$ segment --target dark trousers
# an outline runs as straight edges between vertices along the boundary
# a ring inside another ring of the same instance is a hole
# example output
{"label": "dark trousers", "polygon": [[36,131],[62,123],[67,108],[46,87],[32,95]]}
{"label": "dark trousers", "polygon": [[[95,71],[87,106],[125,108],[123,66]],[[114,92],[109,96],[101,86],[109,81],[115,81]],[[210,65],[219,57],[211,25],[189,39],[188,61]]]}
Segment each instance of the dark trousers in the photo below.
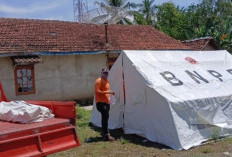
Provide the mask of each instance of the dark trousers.
{"label": "dark trousers", "polygon": [[109,112],[110,108],[110,104],[108,104],[103,102],[99,102],[95,105],[97,106],[97,110],[101,113],[101,119],[102,127],[102,131],[103,135],[107,135],[109,133],[108,126]]}

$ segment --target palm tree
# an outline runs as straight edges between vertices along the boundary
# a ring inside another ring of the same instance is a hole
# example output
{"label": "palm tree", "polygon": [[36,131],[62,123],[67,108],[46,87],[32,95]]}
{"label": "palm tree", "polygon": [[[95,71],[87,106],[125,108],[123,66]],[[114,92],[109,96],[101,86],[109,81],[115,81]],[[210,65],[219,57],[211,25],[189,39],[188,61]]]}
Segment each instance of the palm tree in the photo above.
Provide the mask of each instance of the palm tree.
{"label": "palm tree", "polygon": [[[95,1],[95,4],[99,6],[101,8],[106,10],[109,16],[110,14],[111,16],[111,21],[117,21],[117,24],[132,24],[131,20],[127,18],[127,16],[132,14],[132,11],[130,11],[130,7],[134,7],[132,6],[134,5],[126,0],[104,0],[100,2],[99,1]],[[101,17],[95,17],[95,19],[101,19]],[[118,21],[121,17],[122,19]],[[107,15],[102,15],[105,16]]]}
{"label": "palm tree", "polygon": [[110,6],[119,7],[123,7],[124,5],[128,5],[129,3],[130,2],[126,3],[127,0],[103,0],[103,2],[99,2],[97,1],[94,3],[100,6],[100,7],[105,6]]}
{"label": "palm tree", "polygon": [[[136,5],[136,7],[140,8],[139,9],[138,12],[135,12],[135,19],[139,25],[140,24],[154,25],[155,17],[155,15],[156,5],[154,4],[155,0],[143,0],[142,3]],[[142,22],[142,23],[139,22],[143,21]],[[141,16],[142,15],[144,16]]]}

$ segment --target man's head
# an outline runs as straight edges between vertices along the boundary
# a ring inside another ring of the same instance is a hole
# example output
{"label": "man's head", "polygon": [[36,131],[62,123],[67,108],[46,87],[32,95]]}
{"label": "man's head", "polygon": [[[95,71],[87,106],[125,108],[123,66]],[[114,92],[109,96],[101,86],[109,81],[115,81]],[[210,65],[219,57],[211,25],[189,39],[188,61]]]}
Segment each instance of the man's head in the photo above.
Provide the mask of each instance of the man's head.
{"label": "man's head", "polygon": [[101,72],[101,77],[105,79],[109,78],[108,77],[108,70],[105,68],[103,68]]}

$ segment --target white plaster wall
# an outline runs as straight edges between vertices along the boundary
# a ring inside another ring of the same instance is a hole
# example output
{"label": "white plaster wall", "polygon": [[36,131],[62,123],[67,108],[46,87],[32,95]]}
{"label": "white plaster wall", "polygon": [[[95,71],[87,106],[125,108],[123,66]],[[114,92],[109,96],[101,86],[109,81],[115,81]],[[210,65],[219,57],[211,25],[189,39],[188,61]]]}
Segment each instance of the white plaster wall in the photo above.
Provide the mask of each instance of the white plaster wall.
{"label": "white plaster wall", "polygon": [[4,87],[5,94],[7,97],[8,98],[14,98],[16,95],[15,90],[14,73],[14,67],[12,61],[9,57],[3,57],[5,58],[0,58],[0,79],[2,83],[3,89]]}
{"label": "white plaster wall", "polygon": [[0,78],[2,81],[5,91],[7,97],[11,100],[69,100],[80,99],[78,100],[87,99],[92,99],[94,91],[94,83],[96,78],[100,76],[100,72],[102,68],[106,66],[106,59],[105,54],[98,54],[94,55],[77,55],[55,56],[39,56],[43,59],[43,63],[34,64],[35,74],[36,94],[26,95],[20,96],[16,96],[15,90],[14,79],[14,73],[13,66],[12,62],[10,58],[0,58]]}

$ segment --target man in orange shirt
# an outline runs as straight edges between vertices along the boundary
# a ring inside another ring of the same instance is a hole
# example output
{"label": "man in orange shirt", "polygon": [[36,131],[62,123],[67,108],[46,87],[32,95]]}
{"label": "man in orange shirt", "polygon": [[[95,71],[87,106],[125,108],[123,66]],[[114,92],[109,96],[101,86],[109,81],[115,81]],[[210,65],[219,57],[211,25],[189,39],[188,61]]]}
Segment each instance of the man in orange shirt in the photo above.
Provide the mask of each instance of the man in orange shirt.
{"label": "man in orange shirt", "polygon": [[103,68],[101,72],[101,77],[96,80],[95,83],[95,100],[97,108],[97,109],[101,114],[102,132],[104,139],[111,141],[115,140],[110,134],[108,128],[108,124],[110,105],[110,94],[115,95],[115,92],[111,91],[110,88],[110,84],[108,80],[107,81],[108,75],[108,70],[105,68]]}

